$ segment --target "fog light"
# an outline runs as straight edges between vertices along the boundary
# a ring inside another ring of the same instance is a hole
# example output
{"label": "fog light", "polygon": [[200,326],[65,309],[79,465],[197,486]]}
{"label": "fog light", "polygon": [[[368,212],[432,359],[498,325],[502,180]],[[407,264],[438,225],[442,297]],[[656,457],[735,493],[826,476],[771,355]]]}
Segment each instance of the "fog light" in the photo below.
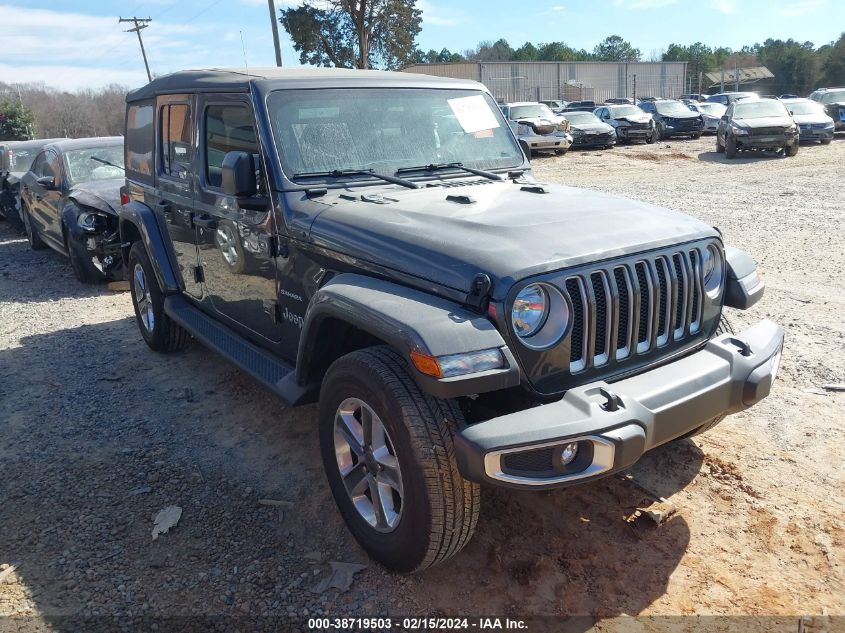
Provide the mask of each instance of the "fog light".
{"label": "fog light", "polygon": [[567,443],[563,448],[561,455],[561,461],[564,466],[568,465],[576,458],[578,451],[578,443]]}

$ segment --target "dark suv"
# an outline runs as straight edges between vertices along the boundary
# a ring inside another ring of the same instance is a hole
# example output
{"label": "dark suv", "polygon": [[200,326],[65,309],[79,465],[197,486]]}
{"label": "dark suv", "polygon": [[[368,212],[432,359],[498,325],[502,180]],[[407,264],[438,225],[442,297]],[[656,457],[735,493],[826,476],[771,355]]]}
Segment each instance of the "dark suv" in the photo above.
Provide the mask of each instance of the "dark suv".
{"label": "dark suv", "polygon": [[745,309],[762,297],[763,284],[750,257],[723,244],[718,230],[680,213],[599,193],[537,182],[510,128],[487,89],[477,82],[401,73],[305,68],[189,71],[161,77],[127,96],[125,203],[120,213],[120,233],[140,333],[152,350],[173,352],[194,337],[255,377],[291,406],[319,400],[317,431],[330,489],[353,535],[375,559],[399,571],[421,570],[455,555],[470,539],[479,516],[480,484],[523,490],[544,490],[590,481],[627,468],[653,447],[709,429],[726,415],[750,407],[770,392],[781,354],[783,329],[765,320],[736,335],[719,329],[723,306]]}
{"label": "dark suv", "polygon": [[716,137],[717,152],[724,153],[727,159],[734,159],[739,151],[756,150],[769,150],[782,151],[785,156],[795,157],[799,149],[799,127],[785,105],[780,100],[760,99],[743,99],[732,103],[720,121]]}
{"label": "dark suv", "polygon": [[834,120],[836,132],[845,130],[845,87],[839,88],[823,88],[816,90],[809,95],[809,99],[821,104],[825,109],[826,113]]}

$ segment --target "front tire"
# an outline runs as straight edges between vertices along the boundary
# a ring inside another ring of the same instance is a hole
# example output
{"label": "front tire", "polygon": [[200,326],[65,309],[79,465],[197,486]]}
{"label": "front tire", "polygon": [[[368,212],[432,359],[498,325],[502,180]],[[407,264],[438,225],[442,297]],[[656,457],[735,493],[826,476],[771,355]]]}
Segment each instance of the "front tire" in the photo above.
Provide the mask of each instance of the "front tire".
{"label": "front tire", "polygon": [[93,263],[90,255],[85,245],[72,235],[67,227],[65,227],[65,237],[66,247],[70,261],[74,274],[79,281],[86,284],[95,284],[103,281],[106,277]]}
{"label": "front tire", "polygon": [[786,145],[784,148],[784,155],[787,157],[792,157],[796,156],[799,150],[799,144],[797,141],[791,145]]}
{"label": "front tire", "polygon": [[32,250],[42,250],[46,248],[46,244],[42,240],[33,223],[31,217],[27,208],[22,203],[21,208],[21,214],[27,239]]}
{"label": "front tire", "polygon": [[160,289],[144,245],[139,241],[131,246],[128,265],[128,270],[131,294],[139,329],[147,345],[155,351],[168,352],[184,348],[191,341],[188,332],[172,320],[164,311],[164,296]]}
{"label": "front tire", "polygon": [[719,153],[724,153],[725,151],[725,147],[722,143],[720,139],[718,131],[716,133],[716,152]]}
{"label": "front tire", "polygon": [[738,151],[736,140],[733,136],[726,136],[725,153],[725,157],[728,159],[732,159],[736,158]]}
{"label": "front tire", "polygon": [[455,555],[469,542],[476,526],[480,503],[480,487],[475,483],[464,480],[458,471],[452,439],[464,420],[455,402],[435,398],[422,392],[409,372],[405,359],[388,347],[381,346],[352,352],[335,361],[328,370],[321,389],[319,404],[319,428],[322,457],[330,488],[340,511],[352,534],[370,556],[388,568],[402,572],[417,572],[437,564]]}

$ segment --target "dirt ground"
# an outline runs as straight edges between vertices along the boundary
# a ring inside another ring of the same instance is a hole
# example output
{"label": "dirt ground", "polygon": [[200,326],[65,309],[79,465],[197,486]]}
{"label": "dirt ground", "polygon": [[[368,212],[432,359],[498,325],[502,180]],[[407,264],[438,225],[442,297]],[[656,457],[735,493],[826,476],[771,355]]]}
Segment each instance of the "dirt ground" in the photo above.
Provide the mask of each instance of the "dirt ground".
{"label": "dirt ground", "polygon": [[[26,616],[15,625],[62,629],[62,616],[116,616],[130,627],[145,616],[275,614],[303,624],[308,616],[409,614],[574,615],[780,615],[794,631],[793,615],[845,615],[845,472],[843,454],[845,394],[821,390],[820,385],[845,382],[845,194],[842,189],[845,138],[827,146],[802,146],[797,158],[757,157],[726,161],[708,138],[535,158],[537,178],[606,191],[679,209],[720,227],[727,242],[746,250],[756,258],[768,287],[763,301],[747,313],[729,314],[737,328],[766,316],[785,326],[788,338],[774,395],[749,411],[732,417],[706,435],[664,446],[645,456],[630,473],[641,486],[613,477],[564,491],[516,494],[486,488],[478,532],[466,550],[448,564],[407,579],[373,565],[349,536],[333,504],[320,464],[313,406],[290,411],[248,377],[197,344],[177,355],[155,355],[140,340],[128,294],[78,285],[67,263],[50,251],[35,252],[3,222],[0,231],[0,615]],[[671,500],[678,513],[663,525],[632,527],[623,520],[650,496],[640,486]],[[330,574],[331,562],[364,563],[348,591],[315,586]],[[183,508],[177,527],[153,541],[153,516],[171,504]],[[249,626],[277,629],[269,620]],[[597,626],[614,631],[614,620]]]}

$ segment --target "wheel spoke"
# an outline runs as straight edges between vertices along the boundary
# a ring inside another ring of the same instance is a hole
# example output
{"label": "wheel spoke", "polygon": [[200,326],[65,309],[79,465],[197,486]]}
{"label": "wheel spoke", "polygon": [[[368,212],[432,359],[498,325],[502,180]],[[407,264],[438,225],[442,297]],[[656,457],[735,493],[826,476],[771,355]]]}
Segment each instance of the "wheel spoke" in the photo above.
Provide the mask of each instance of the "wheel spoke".
{"label": "wheel spoke", "polygon": [[340,419],[340,424],[336,423],[336,429],[352,451],[360,458],[364,452],[363,445],[363,433],[360,425],[351,411],[340,411],[338,416]]}
{"label": "wheel spoke", "polygon": [[380,468],[376,478],[381,483],[385,484],[398,492],[402,497],[403,493],[401,475],[399,471],[398,464],[392,455],[389,455],[385,458],[377,458]]}
{"label": "wheel spoke", "polygon": [[146,296],[142,296],[138,301],[138,309],[139,313],[146,315],[147,311],[147,301]]}
{"label": "wheel spoke", "polygon": [[371,475],[368,480],[371,499],[375,513],[376,526],[383,529],[389,527],[386,510],[383,501],[379,484]]}

